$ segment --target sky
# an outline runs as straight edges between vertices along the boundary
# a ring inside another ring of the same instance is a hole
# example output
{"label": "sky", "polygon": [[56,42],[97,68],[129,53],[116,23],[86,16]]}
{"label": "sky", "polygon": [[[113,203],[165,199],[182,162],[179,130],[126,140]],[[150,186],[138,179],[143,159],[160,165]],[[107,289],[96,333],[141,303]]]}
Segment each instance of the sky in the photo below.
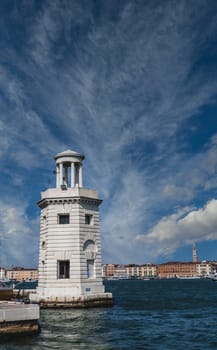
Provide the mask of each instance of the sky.
{"label": "sky", "polygon": [[217,260],[217,1],[210,0],[90,0],[0,0],[0,7],[0,240],[0,265],[8,267],[14,265],[33,267],[38,266],[39,222],[40,211],[36,203],[40,198],[40,192],[55,186],[55,162],[53,158],[59,152],[70,149],[85,155],[83,174],[84,187],[97,190],[103,201],[100,208],[102,257],[104,263],[159,263],[167,261],[192,261],[192,245],[196,243],[199,260]]}

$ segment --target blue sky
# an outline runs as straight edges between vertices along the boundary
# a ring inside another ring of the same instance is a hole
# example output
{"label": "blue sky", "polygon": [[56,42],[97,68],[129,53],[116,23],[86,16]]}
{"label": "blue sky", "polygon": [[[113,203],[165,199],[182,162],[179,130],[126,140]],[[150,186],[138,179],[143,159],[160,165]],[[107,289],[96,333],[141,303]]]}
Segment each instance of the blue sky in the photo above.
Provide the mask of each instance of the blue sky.
{"label": "blue sky", "polygon": [[36,203],[40,198],[40,192],[55,185],[53,155],[68,148],[85,154],[83,178],[85,187],[97,189],[104,201],[100,208],[103,263],[128,263],[161,262],[171,260],[192,260],[192,244],[196,241],[199,258],[217,260],[217,44],[217,2],[213,0],[160,1],[154,0],[123,1],[61,0],[0,0],[0,158],[1,162],[0,183],[1,196],[0,200],[1,264],[7,266],[15,265],[38,266],[39,210]]}

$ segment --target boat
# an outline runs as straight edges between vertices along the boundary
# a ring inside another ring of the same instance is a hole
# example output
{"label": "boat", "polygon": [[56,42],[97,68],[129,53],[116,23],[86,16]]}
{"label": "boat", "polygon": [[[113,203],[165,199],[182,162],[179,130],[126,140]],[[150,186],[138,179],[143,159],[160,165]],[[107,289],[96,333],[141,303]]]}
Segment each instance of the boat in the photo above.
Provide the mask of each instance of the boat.
{"label": "boat", "polygon": [[199,276],[177,276],[178,279],[193,280],[202,278]]}
{"label": "boat", "polygon": [[213,281],[217,281],[217,273],[214,273],[209,275],[208,274],[207,278],[212,280]]}
{"label": "boat", "polygon": [[0,300],[11,300],[13,296],[13,288],[12,284],[9,284],[5,282],[1,281],[0,282]]}
{"label": "boat", "polygon": [[129,279],[129,277],[124,275],[121,275],[117,276],[119,275],[115,275],[111,277],[108,279],[113,280],[124,280]]}

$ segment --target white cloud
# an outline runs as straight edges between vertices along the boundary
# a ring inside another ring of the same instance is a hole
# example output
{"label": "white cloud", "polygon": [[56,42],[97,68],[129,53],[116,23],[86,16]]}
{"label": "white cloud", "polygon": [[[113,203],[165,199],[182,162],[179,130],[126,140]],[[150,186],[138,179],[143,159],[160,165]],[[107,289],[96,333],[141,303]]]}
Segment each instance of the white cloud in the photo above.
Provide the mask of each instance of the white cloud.
{"label": "white cloud", "polygon": [[149,191],[145,187],[143,176],[134,169],[130,169],[120,181],[119,185],[113,193],[110,199],[112,205],[108,206],[107,207],[102,218],[101,230],[102,232],[102,243],[106,261],[113,261],[118,263],[129,261],[133,262],[135,259],[135,251],[139,251],[134,239],[136,233],[141,226],[146,214],[145,212],[148,208],[147,197],[145,193]]}
{"label": "white cloud", "polygon": [[195,242],[213,240],[217,240],[217,218],[216,214],[217,210],[217,200],[212,199],[202,209],[196,209],[184,208],[171,215],[162,218],[155,226],[151,228],[147,234],[141,235],[143,234],[137,235],[136,239],[143,242],[153,251],[154,250],[157,256],[168,256],[175,252],[176,249]]}
{"label": "white cloud", "polygon": [[7,205],[5,201],[0,201],[0,229],[1,233],[0,238],[0,248],[1,264],[5,266],[14,265],[30,266],[31,267],[37,266],[38,260],[37,256],[38,254],[39,228],[39,220],[27,217],[26,212],[26,208],[24,202],[17,202],[12,196],[11,201],[12,205],[8,203]]}

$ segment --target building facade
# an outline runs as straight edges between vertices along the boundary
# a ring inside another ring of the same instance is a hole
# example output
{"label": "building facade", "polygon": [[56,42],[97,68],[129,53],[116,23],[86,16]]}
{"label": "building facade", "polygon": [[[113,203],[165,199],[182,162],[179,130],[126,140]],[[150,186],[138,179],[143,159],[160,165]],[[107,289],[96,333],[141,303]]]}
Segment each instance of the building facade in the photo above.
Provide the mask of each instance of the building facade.
{"label": "building facade", "polygon": [[5,268],[1,267],[0,268],[0,280],[4,280],[6,277],[6,273]]}
{"label": "building facade", "polygon": [[38,204],[41,210],[40,223],[40,242],[39,265],[39,281],[36,295],[31,296],[32,302],[36,301],[48,306],[54,303],[58,306],[58,304],[69,304],[79,300],[95,300],[102,304],[104,300],[111,301],[112,297],[111,293],[105,293],[102,281],[101,256],[100,228],[99,221],[99,206],[101,202],[96,191],[83,188],[82,177],[82,162],[85,156],[73,151],[69,150],[55,155],[56,167],[56,188],[51,188],[41,194],[41,199]]}
{"label": "building facade", "polygon": [[207,277],[211,275],[216,273],[217,267],[217,262],[207,261],[204,260],[204,261],[198,263],[197,266],[197,270],[198,276],[203,277]]}
{"label": "building facade", "polygon": [[33,268],[15,267],[14,267],[10,269],[6,269],[5,273],[5,277],[10,280],[23,281],[23,280],[28,281],[37,280],[38,278],[38,270]]}
{"label": "building facade", "polygon": [[157,266],[153,264],[149,264],[137,265],[132,264],[126,266],[127,274],[128,277],[131,278],[142,278],[140,279],[149,278],[153,278],[157,277]]}
{"label": "building facade", "polygon": [[105,264],[102,266],[103,276],[105,278],[109,278],[113,276],[114,276],[115,266],[114,264]]}
{"label": "building facade", "polygon": [[103,276],[106,278],[113,278],[111,277],[120,278],[131,278],[129,279],[139,278],[143,279],[144,278],[153,278],[157,277],[157,265],[151,264],[145,264],[141,265],[131,264],[126,265],[120,264],[106,264],[104,265],[103,266]]}
{"label": "building facade", "polygon": [[195,262],[166,262],[168,263],[159,264],[158,267],[158,277],[161,278],[178,278],[197,277],[198,275],[197,267],[197,263]]}

